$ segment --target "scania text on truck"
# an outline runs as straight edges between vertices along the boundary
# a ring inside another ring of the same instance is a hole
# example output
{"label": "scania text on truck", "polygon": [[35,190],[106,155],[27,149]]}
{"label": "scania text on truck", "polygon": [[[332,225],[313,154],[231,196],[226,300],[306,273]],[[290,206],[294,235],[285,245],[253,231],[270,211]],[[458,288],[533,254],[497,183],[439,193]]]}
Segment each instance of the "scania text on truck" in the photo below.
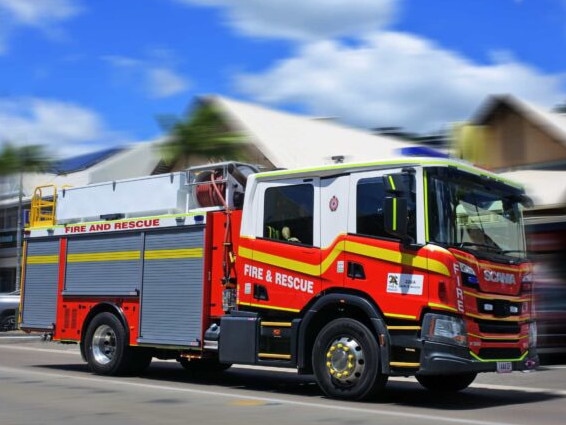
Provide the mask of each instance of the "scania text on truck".
{"label": "scania text on truck", "polygon": [[252,165],[230,162],[194,167],[186,171],[74,188],[37,187],[24,246],[20,328],[30,332],[43,332],[63,343],[79,343],[82,355],[92,372],[103,375],[139,374],[155,359],[176,359],[184,368],[210,374],[237,364],[294,368],[299,374],[313,374],[323,392],[331,397],[354,400],[368,399],[384,388],[389,376],[414,376],[426,388],[437,391],[459,391],[470,385],[478,373],[531,370],[537,368],[536,326],[532,313],[532,266],[526,257],[522,209],[528,199],[519,185],[457,160],[407,157],[392,160],[322,166],[317,168],[260,172]]}

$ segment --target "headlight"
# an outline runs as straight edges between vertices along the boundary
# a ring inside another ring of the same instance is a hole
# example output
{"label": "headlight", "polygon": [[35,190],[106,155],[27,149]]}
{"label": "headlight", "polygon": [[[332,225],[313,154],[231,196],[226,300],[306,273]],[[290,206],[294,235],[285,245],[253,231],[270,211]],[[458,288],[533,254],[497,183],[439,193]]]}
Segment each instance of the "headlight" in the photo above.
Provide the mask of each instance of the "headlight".
{"label": "headlight", "polygon": [[460,272],[461,270],[462,281],[464,285],[469,286],[477,286],[479,281],[473,268],[467,264],[462,262],[459,262]]}
{"label": "headlight", "polygon": [[424,316],[423,325],[422,337],[427,340],[452,344],[467,346],[467,334],[464,322],[461,318],[451,316],[429,313]]}
{"label": "headlight", "polygon": [[532,289],[532,285],[534,281],[534,276],[532,272],[529,272],[522,276],[521,281],[522,290],[525,292],[531,291]]}

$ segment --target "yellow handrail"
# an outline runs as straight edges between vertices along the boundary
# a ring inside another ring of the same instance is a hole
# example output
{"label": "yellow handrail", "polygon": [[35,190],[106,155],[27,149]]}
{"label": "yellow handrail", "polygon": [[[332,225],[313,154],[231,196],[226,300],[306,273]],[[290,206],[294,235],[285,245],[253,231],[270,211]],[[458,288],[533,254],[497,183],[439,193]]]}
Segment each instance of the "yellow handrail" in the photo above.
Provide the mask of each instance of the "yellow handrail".
{"label": "yellow handrail", "polygon": [[[38,227],[51,225],[55,225],[55,212],[57,193],[57,189],[55,185],[46,185],[42,186],[36,187],[31,202],[31,206],[29,222],[29,227]],[[51,193],[43,193],[49,189]]]}

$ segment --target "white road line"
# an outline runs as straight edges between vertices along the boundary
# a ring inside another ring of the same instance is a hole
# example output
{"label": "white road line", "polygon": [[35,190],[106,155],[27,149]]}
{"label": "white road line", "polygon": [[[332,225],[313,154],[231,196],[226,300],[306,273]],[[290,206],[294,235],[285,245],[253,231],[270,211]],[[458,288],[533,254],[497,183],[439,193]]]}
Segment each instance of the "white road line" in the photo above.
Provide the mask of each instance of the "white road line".
{"label": "white road line", "polygon": [[27,340],[31,339],[39,341],[41,341],[41,337],[35,336],[19,335],[21,336],[8,336],[2,335],[1,337],[0,335],[0,340]]}
{"label": "white road line", "polygon": [[[550,394],[562,397],[566,397],[566,390],[560,390],[547,388],[525,387],[508,386],[503,385],[475,383],[470,386],[470,388],[500,390],[517,391],[527,393],[541,393]],[[80,351],[73,349],[67,350],[38,348],[22,346],[0,345],[0,349],[18,350],[27,351],[41,352],[72,355],[80,355]],[[270,367],[247,365],[234,365],[232,369],[245,369],[271,371],[279,372],[296,373],[295,369],[289,369]],[[406,378],[402,377],[390,377],[389,381],[408,382],[416,382],[416,378],[410,377]],[[548,366],[547,368],[552,369],[565,368],[562,366]],[[167,360],[155,360],[160,362],[167,361]],[[176,360],[168,360],[172,362]]]}
{"label": "white road line", "polygon": [[487,421],[426,414],[420,413],[398,412],[394,412],[388,409],[373,409],[361,407],[344,406],[340,405],[321,402],[304,402],[280,398],[264,397],[240,394],[235,394],[222,391],[215,391],[176,387],[134,382],[110,378],[100,378],[89,376],[82,376],[51,373],[26,369],[10,368],[0,366],[0,372],[7,373],[26,373],[29,375],[50,377],[56,379],[77,380],[95,383],[108,384],[109,380],[112,380],[112,384],[153,390],[166,391],[189,394],[193,394],[227,398],[232,399],[241,399],[301,407],[357,413],[361,413],[401,418],[422,420],[425,419],[442,423],[474,425],[519,425],[516,423]]}

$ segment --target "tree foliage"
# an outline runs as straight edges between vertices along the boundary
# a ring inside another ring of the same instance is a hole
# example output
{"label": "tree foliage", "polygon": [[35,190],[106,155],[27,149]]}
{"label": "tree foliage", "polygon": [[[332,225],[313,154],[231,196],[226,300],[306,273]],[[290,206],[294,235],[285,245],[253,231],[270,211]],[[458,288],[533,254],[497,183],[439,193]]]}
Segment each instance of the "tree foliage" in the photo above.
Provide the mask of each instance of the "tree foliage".
{"label": "tree foliage", "polygon": [[39,145],[29,145],[17,147],[9,143],[5,143],[1,146],[0,153],[0,175],[6,175],[15,174],[20,172],[39,171],[43,171],[48,168],[51,162],[45,152],[43,147]]}
{"label": "tree foliage", "polygon": [[186,120],[176,119],[170,116],[160,118],[160,123],[168,132],[168,140],[164,145],[164,158],[170,165],[182,160],[184,168],[189,165],[189,159],[194,156],[203,157],[208,161],[239,160],[243,159],[243,143],[245,139],[244,135],[230,130],[221,113],[211,104],[200,102]]}

